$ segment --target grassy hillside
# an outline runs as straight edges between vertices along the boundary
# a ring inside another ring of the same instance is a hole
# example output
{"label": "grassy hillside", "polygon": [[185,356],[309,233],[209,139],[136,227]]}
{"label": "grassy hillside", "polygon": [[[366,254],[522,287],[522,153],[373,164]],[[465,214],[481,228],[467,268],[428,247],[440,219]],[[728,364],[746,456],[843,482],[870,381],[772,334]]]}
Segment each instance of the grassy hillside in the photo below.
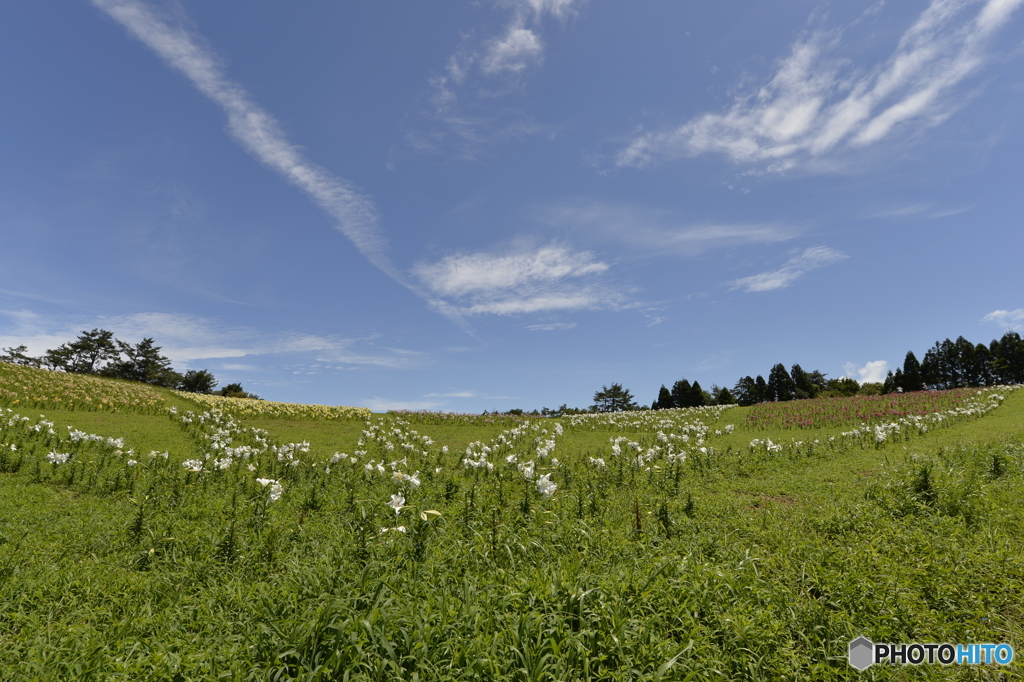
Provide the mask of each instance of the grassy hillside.
{"label": "grassy hillside", "polygon": [[265,680],[509,680],[1010,679],[1021,667],[879,667],[858,673],[846,664],[846,644],[861,634],[877,641],[1008,642],[1023,650],[1024,391],[996,388],[945,395],[908,396],[882,406],[855,401],[788,403],[784,415],[774,406],[708,408],[542,419],[424,414],[368,415],[364,412],[297,406],[258,408],[237,399],[202,406],[179,394],[125,384],[0,366],[0,678],[7,680]]}

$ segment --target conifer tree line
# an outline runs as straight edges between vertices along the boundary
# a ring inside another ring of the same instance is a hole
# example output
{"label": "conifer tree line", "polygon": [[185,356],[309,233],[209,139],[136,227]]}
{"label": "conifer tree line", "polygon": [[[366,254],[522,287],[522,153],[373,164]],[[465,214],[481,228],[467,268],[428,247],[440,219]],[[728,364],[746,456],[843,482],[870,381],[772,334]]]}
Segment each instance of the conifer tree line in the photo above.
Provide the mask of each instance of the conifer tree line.
{"label": "conifer tree line", "polygon": [[[156,345],[154,339],[146,338],[134,345],[119,340],[108,330],[94,329],[81,333],[77,339],[45,352],[41,357],[29,357],[26,345],[4,348],[0,358],[1,362],[73,373],[86,374],[134,381],[196,393],[213,394],[218,381],[208,370],[189,370],[181,374],[171,367],[171,361],[160,353],[162,347]],[[240,383],[232,383],[216,392],[223,396],[259,398],[244,391]]]}
{"label": "conifer tree line", "polygon": [[948,338],[935,344],[925,355],[920,363],[912,351],[907,353],[903,366],[888,374],[881,390],[885,393],[934,389],[946,389],[1024,383],[1024,342],[1016,331],[1007,331],[1001,338],[991,341],[988,346],[981,343],[973,344],[962,336],[953,341]]}
{"label": "conifer tree line", "polygon": [[747,406],[763,402],[786,401],[819,397],[933,390],[1024,383],[1024,341],[1017,332],[1007,331],[1002,338],[994,340],[987,346],[981,343],[973,344],[961,336],[954,341],[947,339],[937,343],[925,353],[924,360],[919,362],[912,350],[907,353],[902,367],[889,372],[883,384],[860,384],[851,378],[830,379],[818,370],[807,372],[797,363],[788,370],[780,363],[771,368],[766,381],[762,375],[741,377],[731,390],[714,386],[710,393],[701,390],[699,383],[690,384],[686,379],[675,382],[670,390],[663,384],[651,409],[699,406],[709,404],[736,404]]}

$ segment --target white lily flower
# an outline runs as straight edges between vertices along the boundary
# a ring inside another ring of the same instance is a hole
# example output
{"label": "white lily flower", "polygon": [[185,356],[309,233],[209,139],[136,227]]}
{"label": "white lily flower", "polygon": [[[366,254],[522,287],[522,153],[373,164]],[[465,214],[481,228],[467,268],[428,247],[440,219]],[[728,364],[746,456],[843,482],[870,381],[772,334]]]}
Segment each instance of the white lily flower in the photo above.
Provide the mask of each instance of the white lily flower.
{"label": "white lily flower", "polygon": [[269,496],[268,498],[269,502],[275,502],[280,499],[283,492],[283,487],[279,482],[273,479],[257,478],[256,480],[264,487],[269,486]]}
{"label": "white lily flower", "polygon": [[557,488],[557,485],[549,479],[551,474],[543,474],[537,482],[538,491],[545,497],[551,497],[555,492]]}
{"label": "white lily flower", "polygon": [[70,458],[70,454],[62,453],[50,452],[46,457],[47,460],[54,464],[63,464],[67,462]]}

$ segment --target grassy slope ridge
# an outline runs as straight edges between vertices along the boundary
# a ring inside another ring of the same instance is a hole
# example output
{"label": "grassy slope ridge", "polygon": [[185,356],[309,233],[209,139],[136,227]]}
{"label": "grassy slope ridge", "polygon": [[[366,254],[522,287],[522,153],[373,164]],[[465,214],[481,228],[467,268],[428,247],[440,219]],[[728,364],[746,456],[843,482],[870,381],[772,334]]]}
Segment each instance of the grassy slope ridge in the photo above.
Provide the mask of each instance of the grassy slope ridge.
{"label": "grassy slope ridge", "polygon": [[[356,679],[377,680],[892,679],[995,679],[1011,670],[953,667],[873,668],[858,674],[845,663],[846,644],[861,633],[877,641],[1007,641],[1022,651],[1024,484],[1024,391],[1015,391],[987,415],[875,443],[828,442],[837,430],[747,430],[747,407],[712,413],[679,411],[616,424],[563,420],[452,420],[413,415],[373,415],[369,422],[291,418],[204,421],[184,413],[200,409],[164,391],[161,396],[179,415],[151,414],[152,406],[83,411],[32,405],[24,425],[0,421],[0,546],[0,679]],[[66,426],[123,441],[120,445],[68,443]],[[211,446],[218,431],[239,449],[223,471],[212,465],[226,450]],[[273,503],[257,476],[279,480],[283,494]],[[544,473],[559,486],[551,497],[543,496],[535,482]],[[754,438],[787,445],[776,452],[746,447]],[[42,413],[56,435],[27,431]],[[386,503],[399,491],[407,499],[397,515]],[[51,465],[44,456],[67,450],[70,462]],[[202,472],[186,471],[183,460],[204,461]],[[548,439],[556,443],[547,458],[536,454]],[[522,472],[529,460],[536,467],[531,480]],[[463,465],[465,457],[494,467]],[[397,481],[395,471],[422,482]]]}

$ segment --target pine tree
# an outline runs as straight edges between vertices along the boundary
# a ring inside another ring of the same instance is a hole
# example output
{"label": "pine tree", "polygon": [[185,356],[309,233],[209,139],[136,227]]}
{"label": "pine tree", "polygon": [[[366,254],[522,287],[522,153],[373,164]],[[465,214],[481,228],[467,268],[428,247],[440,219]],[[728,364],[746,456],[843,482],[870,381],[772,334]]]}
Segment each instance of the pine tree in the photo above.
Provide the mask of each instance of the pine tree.
{"label": "pine tree", "polygon": [[1013,331],[1008,331],[998,340],[993,340],[989,347],[992,360],[992,371],[998,383],[1011,384],[1024,383],[1024,341],[1018,333]]}
{"label": "pine tree", "polygon": [[924,382],[921,370],[921,366],[916,357],[912,351],[908,351],[904,361],[902,369],[903,381],[902,386],[905,391],[919,391],[924,390]]}
{"label": "pine tree", "polygon": [[75,341],[63,344],[57,348],[46,351],[42,362],[52,369],[75,373],[96,374],[103,370],[107,363],[118,360],[118,347],[111,331],[99,329],[88,332],[83,331]]}
{"label": "pine tree", "polygon": [[953,345],[952,359],[951,363],[955,378],[953,386],[959,388],[979,385],[980,381],[975,354],[975,346],[963,336],[959,336]]}
{"label": "pine tree", "polygon": [[613,412],[638,409],[631,393],[620,384],[613,383],[611,387],[603,386],[601,391],[595,392],[593,406],[597,412]]}
{"label": "pine tree", "polygon": [[712,394],[715,405],[733,405],[738,402],[732,392],[727,387],[719,387],[713,384],[712,389]]}
{"label": "pine tree", "polygon": [[796,385],[783,364],[779,363],[772,368],[769,376],[768,385],[769,399],[777,401],[788,401],[793,400],[795,393]]}
{"label": "pine tree", "polygon": [[695,381],[691,387],[690,407],[697,407],[705,405],[707,401],[704,393],[698,381]]}
{"label": "pine tree", "polygon": [[996,383],[992,355],[988,348],[983,344],[980,343],[975,346],[972,374],[974,379],[977,383],[971,384],[974,386],[989,386]]}
{"label": "pine tree", "polygon": [[814,370],[807,375],[810,382],[814,388],[814,396],[817,396],[827,389],[829,380],[827,379],[827,375],[818,370]]}
{"label": "pine tree", "polygon": [[5,355],[0,355],[0,362],[7,362],[7,363],[40,368],[43,359],[27,356],[28,349],[26,345],[18,345],[20,346],[3,348]]}
{"label": "pine tree", "polygon": [[802,368],[799,364],[794,364],[790,371],[790,375],[796,388],[794,394],[794,399],[807,399],[815,397],[818,391],[817,387],[812,382],[810,377]]}
{"label": "pine tree", "polygon": [[741,406],[750,406],[757,403],[757,387],[754,379],[748,375],[738,380],[733,389],[734,396],[737,404]]}
{"label": "pine tree", "polygon": [[757,403],[770,401],[772,399],[770,391],[768,386],[764,379],[761,375],[758,375],[755,380],[755,402]]}
{"label": "pine tree", "polygon": [[893,384],[895,392],[905,392],[905,378],[901,369],[897,368],[893,377]]}
{"label": "pine tree", "polygon": [[671,391],[671,395],[673,400],[673,405],[678,408],[684,408],[690,406],[689,402],[691,398],[691,386],[687,379],[682,379],[674,383]]}
{"label": "pine tree", "polygon": [[112,364],[104,370],[103,374],[113,377],[169,387],[173,387],[179,384],[183,377],[172,370],[170,360],[160,354],[161,347],[155,345],[154,338],[145,338],[134,346],[121,341],[116,341],[121,354],[125,355],[126,359]]}
{"label": "pine tree", "polygon": [[662,385],[659,391],[658,397],[652,406],[652,409],[668,409],[674,407],[673,399],[671,393],[664,384]]}

